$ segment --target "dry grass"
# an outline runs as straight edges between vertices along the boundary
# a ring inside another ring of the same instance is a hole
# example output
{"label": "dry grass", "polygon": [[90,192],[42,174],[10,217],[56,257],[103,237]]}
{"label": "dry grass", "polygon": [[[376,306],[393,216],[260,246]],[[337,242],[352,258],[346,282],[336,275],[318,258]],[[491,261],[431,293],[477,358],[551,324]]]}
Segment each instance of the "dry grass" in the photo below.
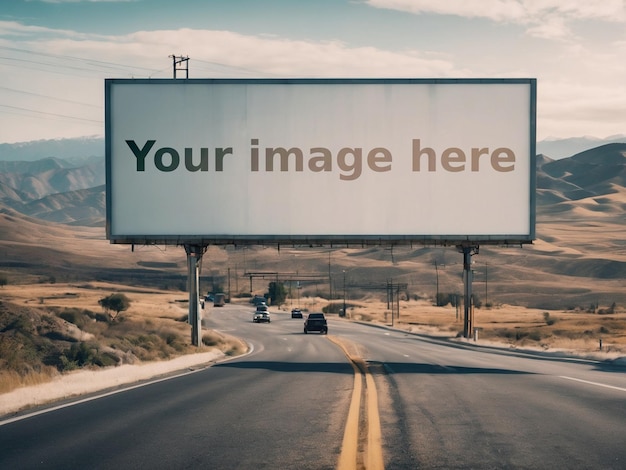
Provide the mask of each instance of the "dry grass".
{"label": "dry grass", "polygon": [[[226,355],[237,355],[245,351],[246,346],[238,339],[210,332],[206,333],[204,346],[198,348],[190,345],[190,330],[187,321],[187,293],[131,287],[113,284],[95,282],[86,284],[58,284],[8,285],[0,290],[0,316],[6,330],[0,338],[0,394],[21,387],[49,381],[63,372],[82,368],[100,368],[113,365],[132,364],[170,359],[183,355],[218,349]],[[114,321],[102,321],[105,316],[97,301],[112,293],[122,293],[130,299],[132,305]],[[82,362],[86,353],[89,361]]]}
{"label": "dry grass", "polygon": [[[600,352],[599,357],[610,357],[626,353],[626,311],[618,310],[613,314],[600,314],[581,311],[550,311],[505,305],[492,308],[474,309],[474,325],[478,330],[478,339],[480,343],[492,343],[514,347],[547,350],[556,350],[578,355],[590,356]],[[464,328],[463,321],[464,315],[463,306],[456,308],[452,306],[438,307],[427,301],[400,301],[399,318],[392,319],[390,310],[385,302],[371,300],[360,302],[350,300],[347,316],[353,320],[389,325],[412,332],[452,338],[461,335]],[[303,303],[309,311],[320,311],[329,303],[323,299],[304,299]],[[600,340],[602,340],[602,351],[600,351]]]}
{"label": "dry grass", "polygon": [[[52,284],[8,285],[0,290],[1,305],[25,306],[31,316],[40,311],[57,316],[62,312],[92,312],[81,319],[72,318],[82,339],[89,342],[104,356],[112,361],[103,365],[159,361],[199,351],[190,345],[189,337],[190,331],[186,321],[188,297],[184,292],[135,287],[99,282],[77,284]],[[479,329],[479,342],[503,345],[514,347],[565,351],[572,354],[600,354],[604,357],[626,353],[626,312],[618,308],[614,314],[600,314],[577,310],[544,310],[505,305],[487,309],[474,309],[474,326]],[[389,325],[412,332],[454,338],[463,332],[463,307],[438,307],[425,300],[404,300],[399,303],[399,317],[393,319],[387,303],[370,296],[359,301],[349,300],[348,319]],[[0,345],[0,393],[20,387],[49,381],[60,374],[58,367],[39,364],[30,365],[16,356],[12,367],[7,366],[17,345],[7,342],[5,334]],[[102,313],[97,300],[118,291],[126,295],[131,301],[130,309],[121,314],[120,320],[111,323],[95,321],[90,316],[96,311]],[[237,355],[246,351],[246,345],[236,338],[213,331],[203,333],[203,348],[220,350],[227,355]],[[328,301],[320,297],[301,297],[298,305],[306,311],[320,311],[328,306]],[[287,311],[294,305],[295,300],[289,300],[283,309]],[[68,348],[71,343],[66,342],[64,347]]]}
{"label": "dry grass", "polygon": [[22,387],[37,385],[49,382],[55,377],[56,377],[60,374],[55,367],[46,367],[45,369],[37,371],[28,371],[22,374],[14,370],[0,370],[0,394]]}

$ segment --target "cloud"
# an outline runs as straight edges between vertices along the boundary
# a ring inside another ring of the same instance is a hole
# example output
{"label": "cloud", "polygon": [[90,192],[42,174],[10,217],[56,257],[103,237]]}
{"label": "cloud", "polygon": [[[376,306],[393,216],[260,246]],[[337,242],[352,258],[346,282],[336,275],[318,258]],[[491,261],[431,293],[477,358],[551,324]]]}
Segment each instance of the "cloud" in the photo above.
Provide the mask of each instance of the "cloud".
{"label": "cloud", "polygon": [[264,36],[253,36],[224,31],[182,29],[176,30],[142,31],[120,36],[94,36],[82,35],[78,38],[64,33],[55,38],[51,37],[41,41],[27,41],[28,49],[47,53],[76,57],[96,57],[102,61],[129,64],[124,75],[141,76],[169,76],[168,57],[173,54],[190,56],[190,77],[207,76],[207,72],[233,76],[246,76],[255,75],[265,77],[277,76],[286,77],[361,77],[366,76],[379,77],[386,76],[411,77],[454,76],[465,72],[456,69],[444,55],[414,51],[393,52],[372,47],[350,47],[338,41],[318,42],[286,39]]}
{"label": "cloud", "polygon": [[[142,31],[121,35],[86,34],[0,21],[0,74],[4,76],[0,96],[0,130],[0,142],[29,140],[34,132],[38,138],[103,134],[103,83],[104,78],[172,78],[172,54],[189,56],[189,78],[315,77],[425,77],[483,77],[487,69],[489,77],[528,76],[538,78],[538,136],[553,135],[563,137],[590,134],[602,136],[626,132],[623,125],[626,97],[622,91],[626,65],[622,58],[626,52],[626,40],[614,37],[610,46],[599,49],[588,43],[559,42],[545,57],[524,45],[525,55],[506,53],[504,57],[485,55],[454,56],[454,48],[439,51],[387,50],[370,46],[354,46],[338,41],[295,40],[269,35],[247,35],[228,31],[191,29]],[[568,19],[557,18],[526,25],[528,33],[549,37],[559,37],[566,33]],[[519,6],[522,2],[492,1],[498,4],[514,3]],[[573,9],[579,15],[589,15],[582,9]],[[457,2],[441,2],[447,9]],[[504,12],[494,16],[504,18]],[[89,105],[78,106],[73,101]]]}
{"label": "cloud", "polygon": [[548,39],[563,39],[572,35],[569,25],[572,21],[583,20],[598,20],[608,22],[626,22],[626,6],[624,0],[457,0],[436,1],[432,0],[366,0],[367,4],[373,7],[396,10],[417,14],[451,15],[468,18],[484,18],[495,22],[519,24],[525,27],[528,34],[537,37],[542,37]]}
{"label": "cloud", "polygon": [[467,75],[466,71],[456,69],[446,55],[413,51],[394,52],[371,47],[352,47],[337,41],[322,42],[291,40],[276,37],[245,35],[231,32],[187,29],[174,30],[140,31],[125,35],[109,36],[84,34],[22,25],[9,22],[0,22],[0,48],[3,52],[0,62],[0,74],[5,77],[0,95],[0,143],[33,140],[33,134],[38,138],[76,137],[84,135],[100,135],[104,132],[103,115],[103,84],[105,78],[172,78],[172,54],[189,56],[189,78],[316,77],[422,77]]}
{"label": "cloud", "polygon": [[0,38],[5,38],[6,41],[12,40],[24,40],[30,38],[39,42],[43,41],[48,37],[70,37],[76,39],[80,39],[88,37],[87,35],[70,30],[52,29],[50,28],[23,24],[15,21],[4,21],[0,20]]}

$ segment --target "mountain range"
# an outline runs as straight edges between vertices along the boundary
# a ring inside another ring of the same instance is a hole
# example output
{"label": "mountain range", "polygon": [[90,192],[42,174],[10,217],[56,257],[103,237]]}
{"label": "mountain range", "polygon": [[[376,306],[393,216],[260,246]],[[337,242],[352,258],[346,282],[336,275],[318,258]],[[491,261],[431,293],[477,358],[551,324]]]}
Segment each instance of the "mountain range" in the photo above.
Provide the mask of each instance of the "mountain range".
{"label": "mountain range", "polygon": [[[91,157],[103,157],[105,152],[104,138],[95,136],[70,139],[43,140],[15,143],[0,143],[0,161],[17,161],[21,162],[39,160],[49,157],[60,158],[78,167]],[[591,136],[587,136],[568,138],[547,138],[536,143],[536,152],[556,160],[569,157],[587,150],[611,143],[626,143],[626,135],[615,135],[604,138],[598,138]]]}
{"label": "mountain range", "polygon": [[[537,239],[530,248],[511,251],[481,246],[481,255],[485,254],[485,284],[489,262],[489,286],[500,301],[540,305],[581,305],[605,299],[626,303],[626,142],[601,145],[561,159],[554,159],[541,153],[537,157],[536,189]],[[86,276],[100,276],[124,273],[151,279],[172,276],[177,279],[184,275],[184,256],[170,252],[145,259],[128,254],[128,247],[108,244],[104,235],[105,213],[105,186],[104,157],[95,153],[93,139],[80,142],[84,150],[67,153],[67,158],[57,155],[58,145],[45,149],[44,141],[37,143],[41,158],[36,159],[29,146],[18,146],[13,158],[6,152],[10,147],[0,146],[0,252],[5,253],[4,262],[0,262],[0,273],[14,269],[66,274],[84,272]],[[409,252],[395,251],[390,255],[388,250],[382,248],[355,252],[348,250],[334,262],[350,266],[360,259],[359,266],[351,266],[351,273],[359,272],[362,283],[375,278],[410,277],[417,287],[432,283],[432,265],[453,265],[445,249],[413,248]],[[272,251],[257,249],[244,254],[228,255],[215,251],[212,258],[214,272],[253,263],[256,270],[276,270],[287,258],[276,259]],[[316,272],[330,272],[328,254],[312,259],[306,269]],[[458,286],[458,273],[441,271],[442,281]],[[96,262],[93,258],[95,251],[103,255]],[[33,159],[16,158],[29,154]],[[360,265],[370,265],[368,273]]]}

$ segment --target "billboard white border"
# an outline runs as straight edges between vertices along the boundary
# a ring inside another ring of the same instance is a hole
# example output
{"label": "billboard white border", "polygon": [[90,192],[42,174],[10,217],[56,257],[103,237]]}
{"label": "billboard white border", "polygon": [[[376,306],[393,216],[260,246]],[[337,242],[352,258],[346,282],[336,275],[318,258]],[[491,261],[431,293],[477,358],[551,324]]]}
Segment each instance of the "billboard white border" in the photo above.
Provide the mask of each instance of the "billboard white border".
{"label": "billboard white border", "polygon": [[[442,246],[468,244],[511,245],[529,244],[535,239],[536,201],[536,79],[527,78],[509,79],[485,78],[487,79],[184,79],[105,79],[105,150],[106,172],[106,235],[112,244],[163,245],[279,245],[334,246],[407,245],[438,245]],[[125,235],[115,234],[112,225],[112,127],[111,88],[117,84],[141,84],[180,85],[181,83],[202,85],[203,84],[317,84],[357,84],[419,84],[423,85],[488,84],[520,84],[529,86],[529,147],[530,151],[529,198],[529,233],[500,235],[471,234],[457,235],[358,235],[262,235],[230,235],[224,236],[213,234],[201,235],[161,235],[157,234]]]}

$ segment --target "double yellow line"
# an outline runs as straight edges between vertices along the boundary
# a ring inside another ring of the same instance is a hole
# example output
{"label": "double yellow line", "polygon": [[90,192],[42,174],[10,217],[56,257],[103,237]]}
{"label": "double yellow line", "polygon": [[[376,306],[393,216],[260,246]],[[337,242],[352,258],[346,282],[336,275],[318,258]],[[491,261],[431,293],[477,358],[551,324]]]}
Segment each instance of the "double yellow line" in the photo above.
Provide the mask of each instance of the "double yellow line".
{"label": "double yellow line", "polygon": [[[382,438],[378,405],[378,398],[374,380],[365,362],[362,358],[351,355],[345,344],[335,337],[329,336],[330,340],[341,348],[350,361],[355,373],[353,392],[348,414],[337,470],[351,470],[359,468],[364,468],[368,470],[384,470],[382,447]],[[365,391],[366,401],[364,419],[361,421],[361,399],[363,395],[363,376],[365,380]],[[358,454],[359,444],[361,440],[365,451],[363,455]],[[367,432],[361,433],[360,423],[367,428]]]}

